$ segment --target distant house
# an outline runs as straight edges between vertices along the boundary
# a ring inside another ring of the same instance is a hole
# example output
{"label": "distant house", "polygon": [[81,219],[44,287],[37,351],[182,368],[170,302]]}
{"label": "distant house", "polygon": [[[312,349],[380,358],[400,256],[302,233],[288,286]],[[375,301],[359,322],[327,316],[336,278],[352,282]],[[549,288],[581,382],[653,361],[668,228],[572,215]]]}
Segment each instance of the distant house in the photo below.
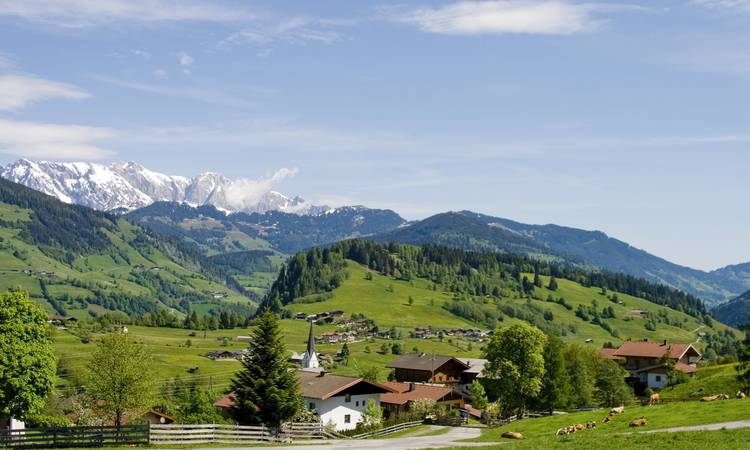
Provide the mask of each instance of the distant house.
{"label": "distant house", "polygon": [[53,315],[55,316],[50,317],[48,321],[51,324],[59,326],[63,326],[69,324],[73,324],[77,323],[77,319],[75,317],[69,316]]}
{"label": "distant house", "polygon": [[[319,370],[299,370],[297,373],[304,405],[308,410],[315,411],[323,424],[332,424],[336,431],[354,429],[362,419],[362,413],[371,400],[375,401],[376,406],[380,407],[380,395],[392,392],[390,388],[364,379],[330,374]],[[228,412],[234,405],[235,394],[231,393],[214,403],[214,406]]]}
{"label": "distant house", "polygon": [[244,336],[240,335],[242,336],[236,336],[236,341],[241,342],[248,342],[252,341],[252,337],[248,336]]}
{"label": "distant house", "polygon": [[146,420],[150,424],[156,425],[163,424],[170,424],[174,423],[174,419],[166,414],[156,411],[150,411],[145,413],[142,418]]}
{"label": "distant house", "polygon": [[385,366],[394,369],[395,379],[400,382],[429,383],[436,384],[457,385],[461,383],[463,372],[470,368],[469,365],[453,357],[437,355],[411,353],[405,355]]}
{"label": "distant house", "polygon": [[387,419],[398,418],[409,412],[412,403],[418,400],[427,399],[434,400],[438,406],[446,407],[449,409],[460,409],[464,407],[468,397],[456,391],[451,387],[447,386],[438,386],[412,383],[390,382],[386,382],[382,384],[395,392],[382,394],[380,398],[381,405],[384,411],[384,417]]}
{"label": "distant house", "polygon": [[207,354],[207,357],[213,360],[229,360],[236,359],[236,355],[235,352],[227,350],[223,350],[219,351],[212,351]]}
{"label": "distant house", "polygon": [[637,390],[648,388],[663,388],[669,382],[664,361],[667,357],[673,361],[675,370],[691,375],[697,373],[697,364],[701,359],[701,354],[692,344],[668,343],[666,340],[662,342],[634,341],[628,341],[611,353],[612,357],[621,358],[622,367],[629,372],[629,380]]}
{"label": "distant house", "polygon": [[469,389],[472,382],[477,379],[486,377],[484,373],[488,360],[476,358],[460,358],[461,361],[470,367],[461,373],[461,381],[457,389],[461,392],[467,395],[469,394]]}

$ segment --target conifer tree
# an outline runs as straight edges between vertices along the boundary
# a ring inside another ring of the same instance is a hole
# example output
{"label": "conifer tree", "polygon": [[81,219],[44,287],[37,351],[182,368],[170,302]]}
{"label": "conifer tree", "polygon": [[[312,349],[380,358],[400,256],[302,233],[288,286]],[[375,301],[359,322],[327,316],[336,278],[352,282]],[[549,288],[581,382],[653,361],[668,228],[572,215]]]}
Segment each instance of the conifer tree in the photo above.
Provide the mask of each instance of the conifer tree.
{"label": "conifer tree", "polygon": [[298,379],[292,365],[288,361],[287,349],[283,342],[277,316],[267,307],[257,321],[257,325],[252,331],[247,353],[242,362],[243,368],[233,377],[232,386],[236,396],[233,415],[240,423],[263,424],[276,428],[283,422],[293,417],[302,406]]}
{"label": "conifer tree", "polygon": [[[738,374],[738,379],[746,393],[750,388],[750,324],[744,326],[745,335],[745,339],[739,355],[740,364],[737,366]],[[748,314],[748,320],[750,320],[750,314]]]}
{"label": "conifer tree", "polygon": [[554,291],[556,291],[558,288],[558,284],[556,279],[553,275],[550,279],[548,286],[548,289]]}

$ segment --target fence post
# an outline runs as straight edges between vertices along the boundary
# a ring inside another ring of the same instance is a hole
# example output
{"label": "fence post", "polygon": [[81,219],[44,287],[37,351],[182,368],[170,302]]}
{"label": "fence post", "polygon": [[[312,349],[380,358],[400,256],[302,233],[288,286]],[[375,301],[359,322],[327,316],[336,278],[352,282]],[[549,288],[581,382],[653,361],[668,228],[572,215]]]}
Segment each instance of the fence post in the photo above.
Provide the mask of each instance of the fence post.
{"label": "fence post", "polygon": [[151,422],[149,421],[147,421],[147,431],[146,429],[147,435],[147,442],[149,446],[151,443]]}

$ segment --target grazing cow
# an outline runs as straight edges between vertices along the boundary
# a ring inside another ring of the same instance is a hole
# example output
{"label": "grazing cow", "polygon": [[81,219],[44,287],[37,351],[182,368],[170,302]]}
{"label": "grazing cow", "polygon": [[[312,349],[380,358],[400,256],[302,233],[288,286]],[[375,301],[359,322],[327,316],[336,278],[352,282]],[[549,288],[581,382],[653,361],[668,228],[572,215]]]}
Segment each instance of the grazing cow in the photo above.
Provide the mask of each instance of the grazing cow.
{"label": "grazing cow", "polygon": [[610,416],[606,416],[602,421],[604,423],[609,423],[612,419],[611,420]]}
{"label": "grazing cow", "polygon": [[620,405],[622,406],[612,408],[609,415],[620,414],[624,413],[625,410],[624,405]]}
{"label": "grazing cow", "polygon": [[721,400],[729,400],[730,398],[730,396],[726,394],[720,394]]}
{"label": "grazing cow", "polygon": [[723,394],[718,394],[710,396],[703,397],[700,401],[706,402],[710,402],[718,400],[728,400],[729,396],[725,394],[721,393]]}
{"label": "grazing cow", "polygon": [[575,427],[576,431],[579,431],[584,429],[585,427],[584,425],[579,423],[580,424],[576,424]]}
{"label": "grazing cow", "polygon": [[631,421],[629,425],[631,427],[638,427],[647,425],[647,419],[646,419],[643,417],[639,418],[641,419],[636,419]]}
{"label": "grazing cow", "polygon": [[648,405],[650,406],[661,402],[661,398],[659,393],[655,393],[650,396]]}
{"label": "grazing cow", "polygon": [[737,399],[745,399],[747,396],[744,392],[740,391],[738,391],[736,395]]}
{"label": "grazing cow", "polygon": [[591,429],[596,427],[597,425],[598,424],[594,421],[589,421],[591,422],[587,422],[586,427],[587,429]]}
{"label": "grazing cow", "polygon": [[519,440],[524,439],[524,437],[521,433],[508,431],[509,432],[504,432],[501,436],[501,437],[511,439],[515,439]]}
{"label": "grazing cow", "polygon": [[559,428],[555,434],[556,436],[560,436],[567,435],[567,431],[566,428]]}

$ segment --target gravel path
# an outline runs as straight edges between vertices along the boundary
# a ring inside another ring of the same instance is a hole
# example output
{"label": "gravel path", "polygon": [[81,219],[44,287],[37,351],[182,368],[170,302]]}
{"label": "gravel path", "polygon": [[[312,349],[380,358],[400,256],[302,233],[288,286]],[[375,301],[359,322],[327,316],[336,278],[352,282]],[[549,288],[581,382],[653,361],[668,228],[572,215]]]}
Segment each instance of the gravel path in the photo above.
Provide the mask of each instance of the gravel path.
{"label": "gravel path", "polygon": [[741,421],[728,422],[702,425],[675,427],[661,429],[642,431],[638,433],[676,432],[693,431],[705,431],[727,429],[731,429],[746,428],[750,427],[750,420],[743,420]]}
{"label": "gravel path", "polygon": [[[477,428],[454,427],[448,433],[436,436],[417,436],[389,439],[345,440],[335,440],[317,441],[308,445],[304,444],[286,446],[270,447],[275,450],[364,450],[377,449],[400,450],[416,450],[434,448],[440,448],[460,446],[465,447],[483,447],[500,443],[476,443],[456,442],[461,440],[479,438],[481,430]],[[248,450],[268,450],[269,447],[226,447],[235,449],[240,448]],[[204,450],[219,450],[215,446]]]}

